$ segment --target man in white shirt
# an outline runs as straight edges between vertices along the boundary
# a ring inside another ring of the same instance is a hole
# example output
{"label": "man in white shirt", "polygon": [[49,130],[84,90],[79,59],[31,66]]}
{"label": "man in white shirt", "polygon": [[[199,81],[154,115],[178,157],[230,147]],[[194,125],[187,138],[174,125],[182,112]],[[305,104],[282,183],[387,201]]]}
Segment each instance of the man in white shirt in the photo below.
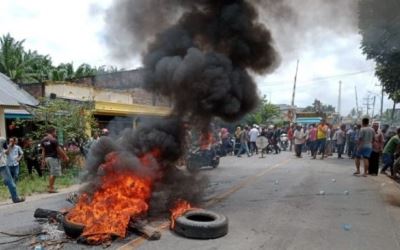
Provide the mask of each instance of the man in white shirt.
{"label": "man in white shirt", "polygon": [[297,125],[294,134],[295,149],[296,155],[297,157],[301,158],[302,150],[304,144],[306,139],[306,134],[300,125]]}
{"label": "man in white shirt", "polygon": [[250,141],[250,150],[253,155],[255,151],[257,155],[258,153],[258,149],[256,145],[256,140],[260,133],[257,127],[257,125],[253,125],[253,127],[250,131],[249,133]]}

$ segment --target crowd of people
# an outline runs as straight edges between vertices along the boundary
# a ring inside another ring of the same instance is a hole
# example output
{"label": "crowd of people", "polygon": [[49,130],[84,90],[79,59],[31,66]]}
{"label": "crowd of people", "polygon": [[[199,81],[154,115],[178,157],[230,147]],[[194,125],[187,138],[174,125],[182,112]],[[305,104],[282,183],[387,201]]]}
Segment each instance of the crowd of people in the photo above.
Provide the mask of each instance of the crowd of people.
{"label": "crowd of people", "polygon": [[[371,127],[369,118],[364,118],[361,124],[333,126],[322,119],[318,124],[303,125],[297,124],[286,127],[277,127],[271,126],[263,128],[255,124],[250,128],[249,126],[238,126],[231,137],[226,128],[222,128],[220,132],[220,138],[223,151],[233,154],[240,158],[244,153],[249,157],[255,154],[258,154],[260,150],[269,150],[277,154],[285,148],[281,138],[287,138],[289,151],[294,150],[296,157],[302,158],[304,153],[307,153],[311,159],[333,157],[335,153],[338,159],[343,159],[346,154],[349,159],[354,159],[356,168],[354,175],[358,175],[365,176],[369,175],[376,176],[379,172],[382,174],[387,174],[386,170],[390,170],[390,174],[393,178],[397,178],[397,174],[400,170],[400,127],[395,134],[389,134],[381,128],[379,122],[373,122]],[[263,149],[257,148],[257,137],[264,136],[268,141],[268,146]],[[363,164],[363,172],[361,173],[360,168]],[[381,170],[378,169],[382,165]]]}
{"label": "crowd of people", "polygon": [[[371,128],[369,119],[365,118],[360,125],[349,126],[343,125],[335,127],[323,120],[318,124],[303,125],[297,124],[285,127],[273,126],[261,127],[255,124],[251,126],[238,126],[231,134],[227,128],[218,129],[218,136],[213,137],[213,133],[207,133],[207,138],[200,137],[200,150],[209,150],[212,144],[219,142],[222,155],[233,155],[241,158],[244,153],[249,157],[261,152],[278,154],[283,150],[294,151],[296,157],[301,158],[307,153],[311,159],[332,157],[335,153],[338,159],[342,159],[346,154],[348,158],[354,159],[356,168],[354,175],[378,175],[380,165],[382,165],[380,173],[385,174],[388,169],[392,177],[396,178],[400,168],[400,127],[395,135],[388,136],[380,127],[379,123],[373,122]],[[14,137],[7,139],[0,137],[0,171],[2,178],[10,193],[13,202],[23,202],[24,198],[18,196],[16,188],[19,179],[20,167],[20,161],[25,160],[28,174],[32,176],[35,171],[40,178],[46,168],[49,172],[49,182],[48,189],[49,193],[57,192],[54,187],[55,179],[62,174],[60,160],[69,161],[68,157],[56,139],[56,129],[51,126],[39,144],[28,138],[21,143]],[[76,147],[86,156],[90,148],[99,138],[99,134],[95,133],[93,137],[83,145]],[[257,148],[257,139],[263,136],[268,143],[265,148]],[[101,136],[108,136],[108,130],[101,130]],[[361,165],[363,165],[363,172],[361,173]]]}

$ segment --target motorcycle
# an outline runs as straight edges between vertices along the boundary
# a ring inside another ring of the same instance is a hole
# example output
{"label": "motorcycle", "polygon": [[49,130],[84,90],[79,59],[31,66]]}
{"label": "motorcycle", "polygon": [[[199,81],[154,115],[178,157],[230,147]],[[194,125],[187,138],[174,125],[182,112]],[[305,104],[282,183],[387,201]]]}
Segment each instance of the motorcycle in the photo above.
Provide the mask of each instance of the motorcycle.
{"label": "motorcycle", "polygon": [[197,149],[190,152],[189,153],[186,163],[187,169],[188,171],[193,172],[200,170],[203,167],[211,166],[213,168],[217,168],[219,164],[220,160],[220,156],[218,153],[218,147],[217,145],[213,145],[210,150],[203,150]]}
{"label": "motorcycle", "polygon": [[235,145],[235,141],[233,137],[231,136],[229,136],[229,137],[222,141],[220,145],[216,146],[217,153],[220,157],[224,157],[225,156],[234,154],[235,148],[234,150]]}
{"label": "motorcycle", "polygon": [[289,146],[289,142],[287,134],[284,133],[280,135],[280,146],[283,151],[286,151]]}

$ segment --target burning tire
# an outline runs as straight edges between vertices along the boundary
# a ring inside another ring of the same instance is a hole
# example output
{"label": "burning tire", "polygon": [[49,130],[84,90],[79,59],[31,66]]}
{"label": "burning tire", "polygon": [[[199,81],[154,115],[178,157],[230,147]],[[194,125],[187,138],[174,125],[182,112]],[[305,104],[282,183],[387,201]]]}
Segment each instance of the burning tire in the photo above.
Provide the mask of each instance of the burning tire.
{"label": "burning tire", "polygon": [[72,238],[77,238],[82,234],[85,227],[84,225],[76,224],[69,221],[68,222],[67,216],[64,216],[64,219],[62,220],[62,224],[66,235]]}
{"label": "burning tire", "polygon": [[222,237],[228,233],[228,220],[225,216],[211,211],[205,210],[193,210],[187,212],[181,216],[176,219],[174,231],[178,234],[189,238],[202,239],[212,239]]}

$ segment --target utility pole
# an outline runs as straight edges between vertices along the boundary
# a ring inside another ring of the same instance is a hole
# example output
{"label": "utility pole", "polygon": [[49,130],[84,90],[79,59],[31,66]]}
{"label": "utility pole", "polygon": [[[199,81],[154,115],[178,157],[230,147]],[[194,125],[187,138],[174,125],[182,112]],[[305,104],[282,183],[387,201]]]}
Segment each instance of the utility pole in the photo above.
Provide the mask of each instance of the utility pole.
{"label": "utility pole", "polygon": [[340,117],[341,109],[341,95],[342,81],[339,81],[339,88],[338,103],[338,113]]}
{"label": "utility pole", "polygon": [[357,89],[355,85],[355,93],[356,101],[357,115],[357,120],[359,117],[359,109],[358,98]]}
{"label": "utility pole", "polygon": [[366,106],[367,112],[367,116],[369,116],[369,111],[371,108],[374,97],[370,97],[370,93],[367,94],[369,95],[365,98],[363,98],[364,102],[363,105]]}
{"label": "utility pole", "polygon": [[291,122],[293,122],[295,118],[295,105],[294,107],[295,95],[296,89],[297,77],[299,64],[299,60],[297,60],[296,73],[295,73],[293,89],[292,96],[291,105],[291,109],[288,111],[291,112],[290,116]]}
{"label": "utility pole", "polygon": [[376,96],[373,97],[373,102],[372,115],[372,119],[374,119],[375,104],[376,100]]}
{"label": "utility pole", "polygon": [[294,107],[295,94],[296,90],[297,76],[298,72],[299,60],[297,60],[296,73],[295,72],[294,82],[292,96],[292,98],[291,105],[293,109]]}
{"label": "utility pole", "polygon": [[382,120],[383,116],[383,106],[384,92],[383,83],[382,85],[381,95],[381,99],[380,114],[380,120]]}

